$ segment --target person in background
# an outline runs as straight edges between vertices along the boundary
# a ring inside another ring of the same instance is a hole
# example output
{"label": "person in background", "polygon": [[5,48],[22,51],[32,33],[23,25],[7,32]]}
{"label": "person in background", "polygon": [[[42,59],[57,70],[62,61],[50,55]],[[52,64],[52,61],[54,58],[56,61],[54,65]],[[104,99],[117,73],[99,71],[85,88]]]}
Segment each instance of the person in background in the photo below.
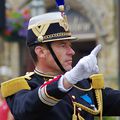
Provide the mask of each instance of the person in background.
{"label": "person in background", "polygon": [[14,120],[13,115],[12,115],[8,106],[5,99],[2,97],[1,92],[0,90],[0,120]]}

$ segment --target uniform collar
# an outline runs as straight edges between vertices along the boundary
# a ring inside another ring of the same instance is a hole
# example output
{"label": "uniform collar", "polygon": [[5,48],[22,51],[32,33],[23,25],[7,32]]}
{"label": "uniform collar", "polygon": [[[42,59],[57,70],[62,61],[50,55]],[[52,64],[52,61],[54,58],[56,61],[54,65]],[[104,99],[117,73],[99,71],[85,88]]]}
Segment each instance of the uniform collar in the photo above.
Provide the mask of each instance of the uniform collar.
{"label": "uniform collar", "polygon": [[35,73],[41,76],[48,78],[54,78],[56,76],[54,76],[40,72],[37,68],[35,68],[34,73]]}

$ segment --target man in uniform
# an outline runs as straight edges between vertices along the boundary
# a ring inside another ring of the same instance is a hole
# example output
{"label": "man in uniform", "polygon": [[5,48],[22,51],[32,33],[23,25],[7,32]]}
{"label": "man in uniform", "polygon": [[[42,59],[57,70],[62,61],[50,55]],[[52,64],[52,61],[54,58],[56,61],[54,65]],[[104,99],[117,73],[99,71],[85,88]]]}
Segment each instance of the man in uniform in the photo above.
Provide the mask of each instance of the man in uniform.
{"label": "man in uniform", "polygon": [[[15,120],[78,120],[76,119],[83,120],[93,120],[95,115],[100,115],[100,119],[102,119],[102,115],[120,115],[120,111],[118,110],[120,105],[120,91],[116,91],[109,88],[104,88],[103,84],[103,80],[101,74],[95,74],[99,72],[97,63],[97,59],[96,57],[101,48],[101,45],[99,45],[93,49],[93,50],[89,55],[82,58],[78,62],[74,68],[72,68],[72,57],[75,53],[71,47],[71,43],[75,38],[71,36],[71,33],[68,26],[67,20],[65,15],[60,12],[55,12],[51,13],[48,13],[34,17],[30,19],[28,27],[27,44],[35,64],[35,68],[34,72],[26,74],[25,76],[18,77],[14,79],[8,81],[2,84],[2,95],[5,97],[13,115],[14,115]],[[94,75],[91,77],[89,76]]]}

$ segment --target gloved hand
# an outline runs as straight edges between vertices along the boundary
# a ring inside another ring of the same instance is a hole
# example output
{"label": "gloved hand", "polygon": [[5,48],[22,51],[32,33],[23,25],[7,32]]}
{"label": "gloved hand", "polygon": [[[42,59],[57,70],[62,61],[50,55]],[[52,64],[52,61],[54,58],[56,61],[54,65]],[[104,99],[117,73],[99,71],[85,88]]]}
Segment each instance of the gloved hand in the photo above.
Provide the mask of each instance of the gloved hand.
{"label": "gloved hand", "polygon": [[86,78],[87,78],[93,74],[98,73],[99,71],[99,69],[97,63],[97,59],[96,57],[98,53],[101,49],[101,45],[97,45],[99,46],[96,46],[88,56],[86,56],[79,60],[79,61],[74,68],[64,74],[64,76],[67,80],[68,82],[72,84],[76,84],[77,82]]}

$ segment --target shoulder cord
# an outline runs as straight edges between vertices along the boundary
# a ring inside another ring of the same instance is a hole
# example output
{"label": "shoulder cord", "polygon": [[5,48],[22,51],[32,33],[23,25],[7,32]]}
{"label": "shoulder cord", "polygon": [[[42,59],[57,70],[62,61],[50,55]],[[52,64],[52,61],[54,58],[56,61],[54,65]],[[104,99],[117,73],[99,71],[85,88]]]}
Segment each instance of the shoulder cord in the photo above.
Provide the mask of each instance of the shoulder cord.
{"label": "shoulder cord", "polygon": [[89,91],[93,89],[92,85],[91,84],[90,88],[84,89],[85,88],[81,88],[75,85],[72,86],[75,87],[75,88],[80,90],[83,91]]}
{"label": "shoulder cord", "polygon": [[[75,110],[76,112],[76,107],[79,107],[84,110],[94,115],[96,115],[100,114],[99,120],[102,120],[102,94],[101,89],[96,89],[95,92],[97,102],[98,106],[98,110],[94,110],[87,107],[79,103],[75,102],[73,102],[74,107],[74,111],[73,118],[72,120],[78,120],[76,118],[77,118],[76,113]],[[79,120],[84,120],[84,118],[80,116],[79,112],[78,115]],[[76,117],[75,117],[75,116],[76,116]]]}

